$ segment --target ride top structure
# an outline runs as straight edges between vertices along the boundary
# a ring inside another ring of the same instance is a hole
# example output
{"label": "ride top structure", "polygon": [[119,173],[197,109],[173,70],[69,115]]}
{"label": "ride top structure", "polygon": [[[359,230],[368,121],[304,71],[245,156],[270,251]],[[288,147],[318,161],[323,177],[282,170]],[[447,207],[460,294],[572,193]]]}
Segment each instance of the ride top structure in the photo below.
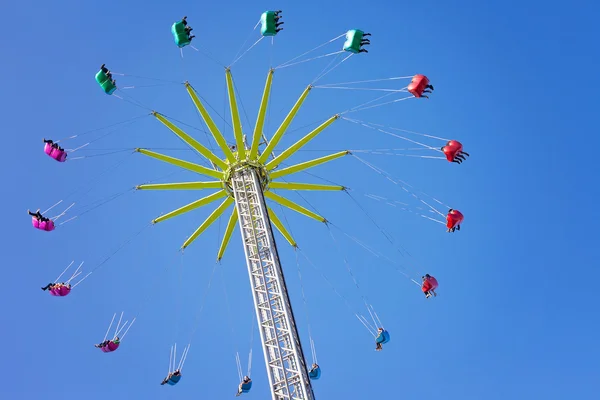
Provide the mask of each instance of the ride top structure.
{"label": "ride top structure", "polygon": [[[346,155],[349,151],[340,152],[276,170],[279,165],[338,119],[339,115],[333,116],[275,157],[273,151],[300,109],[312,88],[309,84],[268,142],[264,141],[263,128],[269,100],[274,70],[269,70],[253,133],[251,146],[246,146],[239,115],[231,71],[226,68],[226,79],[235,145],[229,146],[191,85],[186,81],[185,87],[216,142],[225,155],[223,160],[159,113],[153,112],[154,116],[193,149],[212,163],[214,169],[144,149],[135,149],[141,153],[167,163],[216,179],[208,182],[204,181],[139,185],[138,190],[194,190],[217,189],[216,192],[157,218],[152,223],[157,223],[182,214],[224,198],[220,205],[209,215],[184,243],[182,248],[186,248],[223,214],[229,206],[234,205],[216,259],[221,259],[230,240],[236,221],[239,222],[263,350],[273,399],[311,400],[315,398],[311,384],[306,363],[272,229],[272,223],[288,242],[296,248],[296,243],[272,209],[266,205],[265,198],[320,222],[326,222],[325,218],[269,190],[345,190],[343,186],[285,182],[276,182],[278,178],[319,165]],[[263,150],[259,151],[261,144],[267,144]]]}

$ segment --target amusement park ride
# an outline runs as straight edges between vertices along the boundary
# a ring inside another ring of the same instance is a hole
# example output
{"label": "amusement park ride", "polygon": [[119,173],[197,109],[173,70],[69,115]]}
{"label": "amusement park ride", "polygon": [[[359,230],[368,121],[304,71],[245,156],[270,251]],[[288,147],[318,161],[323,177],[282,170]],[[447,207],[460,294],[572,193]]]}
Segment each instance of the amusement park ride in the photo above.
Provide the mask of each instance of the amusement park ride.
{"label": "amusement park ride", "polygon": [[[311,400],[315,398],[310,379],[318,379],[320,374],[313,374],[305,358],[273,233],[274,226],[292,246],[296,247],[295,241],[274,211],[265,203],[267,199],[320,222],[327,223],[325,218],[270,190],[286,190],[341,191],[346,189],[342,186],[279,181],[284,177],[337,159],[351,153],[343,151],[282,168],[281,164],[343,116],[337,113],[286,149],[273,153],[314,87],[311,83],[306,87],[271,138],[267,140],[263,134],[275,68],[268,71],[258,112],[249,145],[243,130],[231,70],[228,66],[225,75],[235,145],[230,145],[215,123],[198,94],[189,82],[185,82],[185,88],[201,117],[224,156],[220,157],[184,131],[161,113],[153,111],[152,115],[192,149],[211,163],[212,168],[142,148],[135,149],[141,154],[195,173],[209,180],[139,185],[138,190],[213,190],[213,193],[154,219],[152,223],[158,223],[219,201],[219,205],[184,242],[182,248],[186,248],[223,215],[228,208],[232,209],[216,259],[222,258],[237,222],[241,233],[256,315],[273,400]],[[348,54],[342,62],[353,55],[368,52],[363,47],[370,44],[369,33],[354,29],[335,39],[345,36],[344,45],[338,53]],[[262,38],[275,36],[281,29],[281,11],[268,11],[262,14],[260,22]],[[407,86],[398,92],[408,92],[414,98],[426,97],[434,89],[425,75],[415,75]],[[192,44],[191,29],[186,17],[172,25],[171,31],[176,44],[181,49]],[[104,64],[96,75],[96,81],[109,96],[118,90],[111,71]],[[461,163],[462,144],[452,140],[441,150],[448,161]],[[67,151],[50,140],[45,141],[45,153],[59,162],[67,161]],[[39,212],[31,214],[36,228],[48,231],[54,230],[54,220],[43,217]],[[452,215],[447,226],[449,230],[459,229],[463,218],[459,211],[451,209]],[[240,385],[240,394],[249,390],[250,382],[246,386]],[[177,381],[164,380],[171,385],[176,384],[181,376],[177,369]],[[378,345],[390,339],[385,331]],[[61,290],[67,294],[72,289],[70,285]],[[436,281],[430,288],[435,296]]]}

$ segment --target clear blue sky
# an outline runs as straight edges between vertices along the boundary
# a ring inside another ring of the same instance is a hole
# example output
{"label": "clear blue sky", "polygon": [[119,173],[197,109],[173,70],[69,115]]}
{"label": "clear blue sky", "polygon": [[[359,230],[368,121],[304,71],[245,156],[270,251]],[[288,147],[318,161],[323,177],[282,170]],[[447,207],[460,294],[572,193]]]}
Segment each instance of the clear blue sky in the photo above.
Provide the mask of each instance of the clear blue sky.
{"label": "clear blue sky", "polygon": [[[440,160],[367,154],[360,157],[466,214],[462,231],[449,235],[441,225],[366,197],[368,193],[409,204],[408,209],[419,212],[415,199],[350,156],[310,171],[320,177],[352,188],[352,196],[411,256],[401,256],[350,197],[343,193],[282,193],[316,210],[342,229],[418,275],[429,272],[439,279],[438,298],[426,301],[419,288],[383,260],[368,253],[332,227],[342,251],[338,252],[326,226],[287,211],[282,214],[303,251],[317,266],[316,270],[299,255],[312,333],[323,375],[314,385],[317,398],[490,399],[569,399],[592,395],[599,390],[598,305],[594,284],[600,279],[594,249],[598,241],[597,116],[597,6],[592,2],[426,2],[260,2],[106,1],[99,3],[72,1],[7,3],[3,6],[1,36],[3,85],[0,96],[4,140],[2,253],[5,287],[0,336],[5,345],[0,370],[7,380],[0,389],[1,398],[28,399],[59,395],[62,399],[110,399],[230,398],[238,386],[235,352],[247,363],[253,318],[247,271],[237,229],[199,315],[226,220],[212,227],[180,257],[178,247],[214,208],[201,209],[145,230],[65,298],[53,298],[38,288],[55,279],[70,260],[83,261],[88,272],[152,219],[205,194],[169,192],[126,192],[134,185],[152,180],[181,181],[197,179],[165,164],[128,151],[59,164],[42,154],[42,138],[61,138],[142,115],[148,111],[102,93],[92,78],[102,62],[116,72],[182,82],[187,78],[217,112],[228,117],[223,68],[204,55],[186,47],[183,63],[169,31],[171,24],[186,14],[197,36],[194,42],[228,65],[265,9],[283,9],[285,25],[271,52],[271,41],[263,41],[231,68],[244,106],[253,124],[271,54],[274,66],[355,27],[373,33],[369,54],[352,57],[322,80],[321,84],[426,73],[436,88],[431,100],[411,100],[352,114],[354,118],[462,141],[471,157],[460,166]],[[387,149],[413,147],[402,140],[340,120],[289,162],[297,162],[345,149]],[[158,122],[149,116],[90,144],[80,156],[136,147],[184,148],[180,141]],[[327,59],[279,70],[274,76],[272,113],[265,133],[270,136],[302,90],[327,63]],[[136,88],[127,92],[143,104],[196,127],[202,126],[182,85]],[[371,92],[313,90],[292,129],[299,128],[374,98]],[[366,313],[360,293],[371,302],[393,338],[380,354],[374,351],[374,340],[319,273],[324,272],[357,312]],[[305,349],[310,360],[308,329],[294,251],[276,234]],[[60,199],[77,203],[68,216],[82,215],[50,233],[33,230],[25,210],[49,207]],[[102,338],[114,311],[138,318],[118,352],[103,354],[92,346]],[[175,387],[158,386],[167,371],[169,348],[176,341],[181,349],[197,326],[181,382]],[[247,398],[269,399],[263,356],[255,329],[253,371],[254,387]],[[116,76],[120,86],[153,84],[159,82]],[[102,136],[102,131],[64,143],[72,148]],[[281,145],[291,144],[309,130],[305,128],[286,135]],[[343,262],[347,257],[362,289],[357,291]],[[96,202],[122,192],[126,194],[86,213]],[[175,150],[168,154],[199,161],[192,151]],[[323,182],[302,172],[290,181]],[[208,146],[214,146],[200,130],[187,130]],[[326,51],[339,50],[339,40]]]}

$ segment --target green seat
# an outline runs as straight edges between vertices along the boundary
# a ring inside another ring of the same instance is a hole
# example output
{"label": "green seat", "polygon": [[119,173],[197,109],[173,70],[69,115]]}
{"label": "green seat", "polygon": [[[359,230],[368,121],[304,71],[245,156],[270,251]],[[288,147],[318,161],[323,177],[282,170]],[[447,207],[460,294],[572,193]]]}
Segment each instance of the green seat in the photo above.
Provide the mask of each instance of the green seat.
{"label": "green seat", "polygon": [[191,43],[191,38],[190,40],[189,35],[184,28],[186,27],[182,21],[180,21],[173,24],[171,29],[174,39],[174,40],[178,47],[182,48]]}
{"label": "green seat", "polygon": [[275,17],[276,16],[274,11],[265,11],[261,16],[261,34],[264,36],[276,36],[277,32]]}
{"label": "green seat", "polygon": [[103,70],[100,70],[95,76],[95,78],[97,82],[102,88],[106,94],[110,95],[117,89],[116,86]]}
{"label": "green seat", "polygon": [[361,46],[361,42],[363,38],[364,32],[360,30],[349,30],[346,34],[346,40],[344,44],[343,50],[351,52],[356,54],[360,52]]}

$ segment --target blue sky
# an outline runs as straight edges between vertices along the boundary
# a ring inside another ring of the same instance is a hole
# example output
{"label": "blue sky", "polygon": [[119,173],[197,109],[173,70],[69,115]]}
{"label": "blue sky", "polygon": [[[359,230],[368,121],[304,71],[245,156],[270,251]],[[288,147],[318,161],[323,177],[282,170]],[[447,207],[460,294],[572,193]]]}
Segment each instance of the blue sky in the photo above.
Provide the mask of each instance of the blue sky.
{"label": "blue sky", "polygon": [[[284,9],[284,29],[274,42],[263,40],[231,68],[246,116],[241,117],[246,131],[253,124],[267,70],[355,27],[373,33],[369,54],[352,57],[321,80],[320,84],[426,73],[436,89],[430,100],[411,100],[351,114],[353,118],[462,141],[471,157],[460,166],[440,160],[360,153],[358,157],[466,214],[462,231],[449,235],[443,226],[419,216],[421,203],[350,155],[289,180],[320,183],[325,179],[351,188],[350,193],[281,193],[329,218],[339,251],[326,226],[289,211],[280,212],[299,244],[300,283],[294,250],[275,233],[305,349],[309,349],[308,319],[323,375],[314,385],[317,398],[418,398],[433,396],[448,399],[568,399],[598,391],[597,302],[593,285],[599,278],[594,251],[598,213],[596,94],[597,5],[590,2],[473,2],[406,2],[391,6],[384,1],[304,2],[293,5],[270,2],[107,2],[99,4],[72,1],[13,3],[4,5],[0,39],[5,77],[0,97],[4,126],[4,224],[2,248],[6,284],[0,334],[5,346],[1,371],[9,378],[0,393],[8,398],[37,398],[59,390],[63,399],[161,399],[197,397],[219,399],[234,395],[238,381],[234,356],[238,350],[245,369],[251,347],[253,388],[248,398],[268,398],[269,391],[257,330],[252,341],[253,311],[238,227],[219,267],[214,260],[227,219],[213,226],[181,256],[177,249],[215,206],[207,207],[143,230],[150,220],[208,193],[136,192],[129,190],[139,183],[195,180],[195,176],[126,150],[136,147],[171,148],[170,154],[194,161],[201,160],[153,117],[145,117],[107,135],[101,130],[64,143],[69,148],[93,141],[80,155],[121,152],[58,164],[43,154],[41,138],[62,138],[147,114],[147,110],[102,93],[92,78],[102,62],[114,71],[178,82],[189,80],[215,111],[228,118],[223,67],[204,54],[186,47],[183,62],[168,29],[185,14],[196,35],[195,43],[225,65],[230,63],[265,9]],[[291,159],[289,164],[347,149],[387,149],[415,147],[404,141],[341,119]],[[279,149],[296,141],[316,122],[373,98],[373,93],[314,89]],[[279,70],[274,75],[272,107],[265,133],[270,136],[306,85],[329,63],[327,58]],[[126,93],[146,106],[200,129],[201,124],[182,84],[134,88]],[[38,289],[55,278],[72,260],[95,272],[66,298],[53,298]],[[63,198],[62,205],[77,203],[65,218],[81,215],[50,233],[33,230],[25,210],[49,207]],[[117,352],[105,355],[92,346],[101,340],[114,312],[138,319]],[[429,272],[439,280],[438,298],[426,301],[418,288],[382,258],[366,252],[343,233],[364,242],[414,276]],[[367,313],[361,296],[367,296],[393,338],[381,353],[375,353],[373,339],[352,312]],[[158,385],[167,372],[169,348],[176,341],[181,348],[192,339],[181,382],[173,388]],[[144,86],[163,82],[116,76],[118,84]],[[407,204],[408,212],[368,198],[367,193]],[[201,130],[187,129],[206,146],[215,146]],[[104,259],[141,230],[140,234],[102,265]],[[360,291],[353,285],[344,257],[359,280]],[[234,137],[221,118],[212,114],[230,140]],[[327,52],[340,49],[340,40],[327,47]],[[116,194],[123,194],[99,207],[93,207]],[[348,306],[322,277],[324,273]],[[303,286],[307,299],[306,309],[300,292]],[[394,238],[392,245],[380,228]]]}

